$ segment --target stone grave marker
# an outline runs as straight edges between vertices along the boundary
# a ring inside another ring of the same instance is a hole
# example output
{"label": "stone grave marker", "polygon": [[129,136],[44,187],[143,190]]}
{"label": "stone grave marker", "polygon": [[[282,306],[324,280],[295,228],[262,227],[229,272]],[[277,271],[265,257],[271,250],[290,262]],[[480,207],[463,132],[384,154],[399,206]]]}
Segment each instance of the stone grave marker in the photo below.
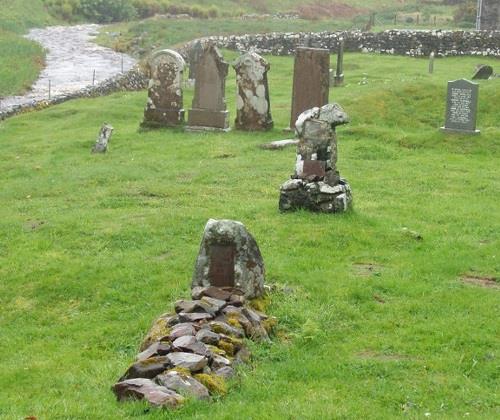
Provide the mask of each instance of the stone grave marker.
{"label": "stone grave marker", "polygon": [[294,68],[292,104],[290,127],[293,128],[298,117],[303,111],[316,107],[320,107],[328,103],[329,87],[329,66],[330,58],[329,51],[325,49],[310,48],[298,47],[296,51]]}
{"label": "stone grave marker", "polygon": [[270,109],[269,89],[267,76],[270,66],[268,62],[262,57],[254,52],[247,52],[239,57],[232,65],[236,72],[237,92],[237,98],[236,102],[237,110],[237,114],[235,123],[237,129],[251,131],[268,130],[273,127],[273,122]]}
{"label": "stone grave marker", "polygon": [[351,189],[347,181],[341,178],[336,167],[337,157],[337,143],[335,127],[348,122],[348,116],[338,104],[328,104],[320,108],[316,107],[303,112],[299,117],[296,124],[296,130],[299,137],[299,142],[297,148],[295,172],[290,179],[283,184],[280,189],[280,196],[279,207],[281,211],[290,211],[302,208],[312,211],[330,213],[345,212],[352,206],[352,194]]}
{"label": "stone grave marker", "polygon": [[246,298],[253,298],[261,296],[263,292],[265,269],[261,254],[255,240],[242,223],[230,220],[218,220],[210,219],[206,225],[195,267],[192,282],[192,288],[199,287],[228,287],[240,290]]}
{"label": "stone grave marker", "polygon": [[488,65],[478,65],[472,77],[472,80],[486,80],[493,76],[493,67]]}
{"label": "stone grave marker", "polygon": [[199,60],[201,54],[203,50],[202,42],[198,39],[190,49],[188,54],[189,60],[189,72],[188,77],[191,81],[192,80],[196,79],[196,66]]}
{"label": "stone grave marker", "polygon": [[335,75],[333,79],[333,84],[335,87],[342,86],[344,82],[343,64],[344,48],[345,42],[343,38],[342,37],[339,41],[337,56],[337,64],[336,71]]}
{"label": "stone grave marker", "polygon": [[228,72],[229,64],[224,61],[222,56],[216,46],[211,43],[205,43],[202,48],[196,67],[195,89],[192,107],[189,111],[187,130],[220,130],[227,131],[229,128],[229,113],[227,110],[225,98],[225,85]]}
{"label": "stone grave marker", "polygon": [[429,56],[429,65],[428,70],[429,74],[433,74],[434,70],[435,53],[433,52],[431,52]]}
{"label": "stone grave marker", "polygon": [[476,129],[477,110],[478,102],[478,94],[479,84],[463,79],[448,82],[445,126],[441,128],[442,131],[477,135],[481,132]]}
{"label": "stone grave marker", "polygon": [[144,113],[144,118],[142,126],[147,128],[168,127],[177,126],[183,124],[184,118],[182,83],[183,71],[185,67],[185,62],[181,55],[175,51],[166,49],[158,52],[153,55],[149,64],[151,73],[148,92],[148,99]]}
{"label": "stone grave marker", "polygon": [[92,153],[105,153],[107,150],[109,141],[110,141],[114,129],[110,124],[104,123],[101,128],[97,139],[92,149]]}

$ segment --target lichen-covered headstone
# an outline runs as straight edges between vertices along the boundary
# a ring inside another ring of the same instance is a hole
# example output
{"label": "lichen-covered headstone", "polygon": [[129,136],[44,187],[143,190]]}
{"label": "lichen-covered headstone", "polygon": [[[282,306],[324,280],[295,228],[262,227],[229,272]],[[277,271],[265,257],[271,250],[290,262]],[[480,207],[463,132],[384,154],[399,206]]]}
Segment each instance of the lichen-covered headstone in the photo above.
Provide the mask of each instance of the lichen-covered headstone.
{"label": "lichen-covered headstone", "polygon": [[163,50],[154,54],[149,63],[151,73],[148,92],[148,101],[144,113],[144,118],[142,126],[151,128],[162,127],[169,127],[181,125],[184,121],[182,82],[183,73],[185,66],[185,62],[181,55],[175,51],[171,50]]}
{"label": "lichen-covered headstone", "polygon": [[211,43],[204,43],[199,58],[196,64],[195,74],[196,76],[194,97],[192,104],[192,109],[189,110],[188,121],[188,129],[195,130],[229,130],[229,113],[227,110],[225,98],[225,85],[228,72],[229,64],[224,61],[222,56],[216,46]]}
{"label": "lichen-covered headstone", "polygon": [[316,107],[303,112],[296,121],[296,131],[299,137],[299,142],[297,148],[295,172],[290,179],[281,186],[279,206],[281,211],[288,211],[302,208],[312,211],[334,213],[347,211],[352,206],[352,194],[351,189],[347,181],[341,178],[336,167],[337,157],[337,143],[335,127],[348,122],[348,116],[338,104],[328,104],[320,108]]}
{"label": "lichen-covered headstone", "polygon": [[261,296],[264,291],[264,278],[265,274],[264,263],[256,241],[241,222],[230,220],[218,220],[210,219],[206,225],[195,267],[192,282],[192,287],[207,287],[211,286],[236,288],[242,292],[246,298],[253,298]]}
{"label": "lichen-covered headstone", "polygon": [[270,68],[269,63],[262,57],[254,52],[247,52],[241,56],[232,64],[236,72],[237,90],[237,114],[235,123],[237,129],[251,131],[268,130],[273,127],[273,122],[270,109],[269,91],[267,73]]}
{"label": "lichen-covered headstone", "polygon": [[105,153],[107,150],[109,141],[110,141],[114,129],[110,124],[104,123],[101,128],[97,139],[95,144],[92,149],[92,153]]}

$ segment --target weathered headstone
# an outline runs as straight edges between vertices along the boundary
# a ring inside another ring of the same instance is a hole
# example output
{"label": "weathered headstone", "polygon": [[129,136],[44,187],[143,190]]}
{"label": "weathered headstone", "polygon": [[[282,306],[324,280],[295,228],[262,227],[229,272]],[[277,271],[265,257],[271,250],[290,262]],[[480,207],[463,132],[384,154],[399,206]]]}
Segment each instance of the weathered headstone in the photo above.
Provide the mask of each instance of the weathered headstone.
{"label": "weathered headstone", "polygon": [[151,73],[148,92],[148,101],[144,113],[144,118],[142,126],[151,128],[162,127],[168,127],[181,125],[184,121],[182,82],[183,71],[185,67],[185,62],[181,55],[175,51],[171,50],[163,50],[154,54],[151,59],[149,64]]}
{"label": "weathered headstone", "polygon": [[335,87],[342,86],[344,81],[343,65],[344,47],[344,42],[345,42],[343,38],[339,39],[339,43],[337,55],[337,62],[336,73],[333,80],[333,84]]}
{"label": "weathered headstone", "polygon": [[429,74],[433,74],[434,70],[435,53],[433,52],[431,52],[429,56],[429,65],[428,70]]}
{"label": "weathered headstone", "polygon": [[203,52],[203,48],[202,44],[200,40],[197,40],[191,47],[188,54],[189,62],[189,71],[188,78],[191,80],[196,79],[196,67],[199,60],[202,52]]}
{"label": "weathered headstone", "polygon": [[192,287],[207,287],[211,286],[222,287],[229,287],[241,290],[247,298],[253,298],[261,296],[264,290],[264,263],[259,249],[254,239],[242,223],[230,220],[217,220],[211,219],[207,222],[196,263],[192,281]]}
{"label": "weathered headstone", "polygon": [[267,130],[273,128],[273,122],[270,109],[269,91],[267,73],[270,67],[269,63],[262,57],[254,52],[248,52],[239,57],[232,65],[236,72],[237,92],[237,97],[236,104],[237,108],[236,125],[237,129],[253,131],[262,130]]}
{"label": "weathered headstone", "polygon": [[488,65],[478,65],[472,77],[472,80],[486,80],[493,76],[493,67]]}
{"label": "weathered headstone", "polygon": [[285,182],[280,189],[280,196],[279,207],[281,211],[288,211],[302,208],[312,211],[334,213],[347,211],[352,206],[352,194],[351,189],[347,181],[341,178],[336,167],[337,157],[337,143],[335,127],[348,122],[348,116],[338,104],[328,104],[320,108],[316,107],[303,112],[299,117],[296,124],[296,129],[299,139],[297,150],[295,172],[291,179]]}
{"label": "weathered headstone", "polygon": [[110,124],[104,123],[101,128],[97,139],[95,144],[92,149],[92,153],[105,153],[107,150],[108,144],[111,138],[114,129]]}
{"label": "weathered headstone", "polygon": [[440,129],[446,132],[451,132],[469,134],[478,134],[481,132],[476,129],[477,110],[478,102],[478,94],[479,84],[463,79],[448,82],[447,97],[445,126]]}
{"label": "weathered headstone", "polygon": [[300,47],[296,50],[294,70],[291,118],[289,127],[293,128],[298,117],[304,111],[316,107],[320,107],[328,103],[329,87],[329,68],[330,56],[329,51],[325,49],[307,48]]}
{"label": "weathered headstone", "polygon": [[196,73],[195,89],[192,107],[189,111],[187,129],[192,130],[229,130],[229,113],[227,110],[225,98],[225,85],[229,64],[224,61],[222,56],[216,46],[211,43],[205,43],[196,66],[195,75]]}

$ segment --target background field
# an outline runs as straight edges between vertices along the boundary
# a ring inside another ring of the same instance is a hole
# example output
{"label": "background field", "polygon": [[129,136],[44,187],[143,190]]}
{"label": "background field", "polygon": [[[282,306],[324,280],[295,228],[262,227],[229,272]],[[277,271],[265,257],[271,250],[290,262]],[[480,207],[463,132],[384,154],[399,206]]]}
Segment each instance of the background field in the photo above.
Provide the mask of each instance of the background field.
{"label": "background field", "polygon": [[[12,419],[34,416],[40,419],[193,418],[394,418],[398,417],[421,418],[428,412],[434,418],[495,418],[500,415],[498,403],[498,290],[462,283],[461,275],[499,277],[499,178],[498,174],[500,79],[481,82],[478,126],[482,131],[481,137],[445,136],[437,130],[444,120],[446,80],[470,76],[478,58],[437,59],[435,75],[427,75],[427,61],[400,57],[345,54],[346,87],[331,90],[331,100],[340,102],[352,118],[352,124],[339,128],[339,169],[353,186],[355,210],[349,215],[281,214],[277,211],[279,185],[293,173],[294,149],[273,152],[257,149],[259,143],[285,137],[281,130],[289,122],[292,58],[270,57],[271,102],[276,128],[270,133],[187,134],[176,130],[138,132],[147,93],[122,93],[103,98],[73,101],[36,113],[19,116],[0,123],[2,189],[0,193],[0,317],[2,374],[0,378],[0,418]],[[117,404],[109,388],[134,358],[139,342],[153,320],[187,294],[203,228],[208,218],[229,218],[243,221],[259,242],[267,267],[267,282],[292,289],[274,294],[269,312],[280,319],[279,335],[270,346],[254,346],[254,364],[244,369],[226,397],[212,403],[191,402],[174,413],[148,409],[141,403]],[[116,128],[109,153],[100,157],[89,154],[100,125],[106,120]],[[231,71],[227,96],[234,119],[234,78]],[[406,227],[422,235],[422,241],[402,230]],[[498,61],[481,58],[479,62],[497,65]],[[185,101],[188,109],[192,92],[187,91]]]}

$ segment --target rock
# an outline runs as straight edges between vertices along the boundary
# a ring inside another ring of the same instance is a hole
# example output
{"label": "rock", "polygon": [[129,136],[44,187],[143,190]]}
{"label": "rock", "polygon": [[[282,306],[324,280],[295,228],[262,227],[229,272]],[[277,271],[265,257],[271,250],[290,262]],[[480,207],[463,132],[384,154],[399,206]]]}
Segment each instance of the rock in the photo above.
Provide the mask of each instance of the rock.
{"label": "rock", "polygon": [[215,315],[221,311],[227,304],[225,300],[222,300],[206,296],[203,296],[199,302],[198,306],[208,313],[210,314]]}
{"label": "rock", "polygon": [[216,220],[210,219],[206,225],[195,267],[192,283],[192,288],[202,286],[233,287],[242,291],[246,298],[253,298],[261,296],[263,292],[265,270],[261,253],[254,239],[242,223],[231,220]]}
{"label": "rock", "polygon": [[268,150],[281,150],[290,146],[296,146],[298,142],[298,139],[284,139],[286,140],[281,140],[275,141],[268,143],[262,144],[259,146],[261,149]]}
{"label": "rock", "polygon": [[170,333],[171,329],[171,322],[176,319],[176,317],[166,316],[162,316],[155,321],[148,334],[142,343],[140,347],[140,351],[144,351],[149,347],[155,342],[166,336]]}
{"label": "rock", "polygon": [[107,150],[109,141],[110,141],[114,129],[110,124],[104,123],[101,128],[96,142],[92,149],[92,153],[105,153]]}
{"label": "rock", "polygon": [[170,372],[156,376],[156,382],[161,385],[177,393],[187,397],[193,397],[197,399],[209,399],[209,394],[208,389],[194,378],[186,375],[183,375],[175,371],[168,371]]}
{"label": "rock", "polygon": [[488,65],[478,65],[475,72],[472,77],[472,80],[486,80],[493,76],[493,67]]}
{"label": "rock", "polygon": [[182,323],[174,326],[169,336],[169,340],[173,341],[178,338],[184,336],[192,335],[193,337],[196,333],[196,331],[194,327],[191,323]]}
{"label": "rock", "polygon": [[144,361],[154,356],[163,355],[167,354],[171,349],[170,343],[164,342],[155,342],[149,347],[145,350],[137,355],[136,361]]}
{"label": "rock", "polygon": [[208,313],[201,312],[189,313],[182,312],[178,314],[180,322],[195,322],[207,320],[213,318],[213,315],[212,315]]}
{"label": "rock", "polygon": [[193,336],[184,336],[175,340],[172,344],[173,348],[177,350],[185,351],[194,353],[200,355],[204,356],[208,356],[209,352],[205,344],[199,341]]}
{"label": "rock", "polygon": [[238,364],[245,364],[250,362],[251,358],[251,354],[248,348],[246,347],[242,347],[237,353],[235,356],[235,362],[234,360],[235,365]]}
{"label": "rock", "polygon": [[215,299],[227,301],[231,298],[231,291],[227,291],[221,288],[212,286],[204,287],[196,286],[192,288],[192,293],[193,299],[200,299],[204,296],[210,297]]}
{"label": "rock", "polygon": [[220,335],[209,330],[210,329],[203,328],[201,329],[200,329],[196,335],[196,340],[205,344],[217,345],[220,339]]}
{"label": "rock", "polygon": [[130,366],[126,373],[122,377],[119,381],[123,381],[127,379],[140,378],[146,378],[150,379],[161,373],[169,367],[170,361],[167,356],[157,356],[155,357],[151,357],[146,360],[137,362]]}
{"label": "rock", "polygon": [[177,407],[184,402],[184,398],[175,392],[170,390],[163,386],[158,385],[148,379],[136,378],[119,382],[113,386],[113,391],[119,401],[130,400],[140,400],[144,399],[156,406],[163,406],[171,408]]}
{"label": "rock", "polygon": [[243,306],[246,300],[244,296],[233,294],[230,298],[228,302],[228,305],[237,306]]}
{"label": "rock", "polygon": [[228,380],[234,377],[235,373],[234,369],[232,367],[228,366],[223,366],[215,371],[215,373],[216,375],[221,377],[226,380]]}
{"label": "rock", "polygon": [[214,355],[212,358],[211,369],[216,370],[220,368],[230,366],[231,364],[230,360],[222,356],[218,355]]}
{"label": "rock", "polygon": [[181,352],[175,352],[167,355],[168,361],[175,367],[179,367],[188,369],[193,372],[202,370],[206,366],[208,361],[206,357],[199,355],[191,353]]}
{"label": "rock", "polygon": [[174,305],[176,313],[185,312],[194,312],[197,306],[198,302],[199,301],[194,301],[178,300],[180,301],[176,301]]}
{"label": "rock", "polygon": [[209,323],[210,328],[215,332],[221,334],[219,333],[225,334],[229,336],[234,336],[238,338],[243,338],[244,334],[242,330],[238,328],[233,327],[230,325],[224,322],[218,321],[213,321]]}

